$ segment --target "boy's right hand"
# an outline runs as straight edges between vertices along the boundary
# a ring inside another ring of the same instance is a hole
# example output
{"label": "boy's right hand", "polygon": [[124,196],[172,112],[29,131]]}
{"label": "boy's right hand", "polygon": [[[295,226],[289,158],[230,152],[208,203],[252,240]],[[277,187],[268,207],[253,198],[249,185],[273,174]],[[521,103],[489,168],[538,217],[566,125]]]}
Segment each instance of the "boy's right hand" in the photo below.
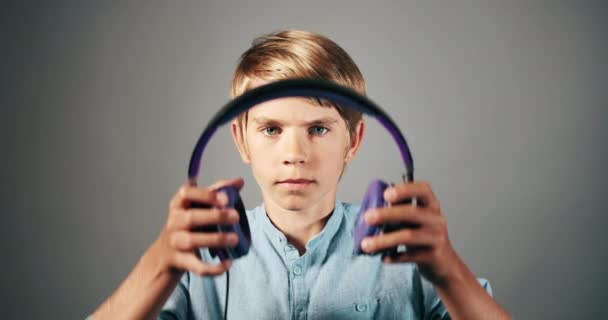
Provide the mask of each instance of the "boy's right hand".
{"label": "boy's right hand", "polygon": [[[226,233],[193,231],[196,229],[200,230],[206,227],[213,227],[218,224],[227,225],[238,223],[239,216],[235,209],[223,209],[228,201],[227,197],[224,193],[215,191],[223,186],[233,186],[240,189],[243,185],[243,180],[239,178],[230,180],[221,180],[206,188],[202,188],[186,184],[182,185],[170,201],[168,219],[156,243],[161,265],[171,272],[180,275],[186,270],[201,275],[212,276],[224,273],[231,265],[231,260],[225,260],[218,264],[211,264],[203,262],[200,257],[199,248],[211,248],[234,247],[238,242],[237,233],[231,232]],[[191,207],[193,203],[210,206],[209,209]]]}

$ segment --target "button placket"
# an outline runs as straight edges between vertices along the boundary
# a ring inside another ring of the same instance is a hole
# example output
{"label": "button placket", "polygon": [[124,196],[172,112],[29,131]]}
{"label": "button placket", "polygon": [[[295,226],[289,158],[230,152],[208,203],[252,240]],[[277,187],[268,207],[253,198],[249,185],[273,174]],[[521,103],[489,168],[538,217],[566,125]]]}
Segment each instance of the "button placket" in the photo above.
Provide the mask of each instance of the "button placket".
{"label": "button placket", "polygon": [[287,244],[284,249],[286,261],[288,264],[292,264],[293,263],[299,258],[299,254],[296,248],[293,246],[289,244]]}
{"label": "button placket", "polygon": [[297,257],[291,266],[291,280],[293,285],[294,301],[294,314],[296,319],[306,319],[307,315],[307,311],[308,289],[305,284],[305,279],[304,275],[305,271],[306,257]]}

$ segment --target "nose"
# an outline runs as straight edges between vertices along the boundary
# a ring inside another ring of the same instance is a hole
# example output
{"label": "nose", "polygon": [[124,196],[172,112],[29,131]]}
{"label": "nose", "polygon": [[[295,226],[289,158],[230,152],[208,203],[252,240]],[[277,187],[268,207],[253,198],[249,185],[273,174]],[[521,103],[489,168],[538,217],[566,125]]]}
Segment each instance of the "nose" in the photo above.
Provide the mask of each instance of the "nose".
{"label": "nose", "polygon": [[308,144],[307,137],[303,136],[295,130],[289,130],[292,132],[286,132],[283,134],[284,152],[283,164],[288,165],[292,164],[293,165],[304,164],[308,161],[309,153],[309,148]]}

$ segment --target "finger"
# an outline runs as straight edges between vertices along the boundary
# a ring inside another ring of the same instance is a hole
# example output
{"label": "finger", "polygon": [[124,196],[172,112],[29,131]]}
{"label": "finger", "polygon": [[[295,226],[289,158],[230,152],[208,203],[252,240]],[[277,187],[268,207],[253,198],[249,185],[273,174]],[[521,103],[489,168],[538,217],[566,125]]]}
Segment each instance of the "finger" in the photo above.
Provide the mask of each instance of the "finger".
{"label": "finger", "polygon": [[168,223],[168,227],[172,230],[191,230],[198,227],[217,225],[229,225],[239,223],[239,215],[235,209],[188,209],[186,210],[179,210],[176,214],[172,215]]}
{"label": "finger", "polygon": [[180,187],[178,191],[175,195],[170,202],[170,209],[183,209],[187,208],[190,204],[194,202],[211,206],[221,206],[221,202],[219,201],[217,195],[215,191],[209,188],[202,188],[195,186],[185,184]]}
{"label": "finger", "polygon": [[[229,179],[219,180],[212,184],[209,188],[215,191],[223,187],[230,186],[235,187],[240,190],[243,186],[244,182],[242,178],[235,178],[233,179]],[[218,198],[218,200],[222,207],[225,206],[228,202],[228,196],[223,192],[217,192]]]}
{"label": "finger", "polygon": [[432,214],[429,214],[428,209],[422,209],[418,207],[410,205],[401,205],[393,207],[373,208],[365,212],[364,218],[367,223],[373,225],[377,225],[385,223],[398,222],[407,222],[422,226],[426,224],[431,224],[435,220],[437,216]]}
{"label": "finger", "polygon": [[223,261],[218,264],[209,264],[202,261],[192,253],[177,252],[174,261],[174,265],[179,269],[192,272],[202,276],[203,275],[219,275],[223,273],[228,270],[231,265],[231,260],[227,260]]}
{"label": "finger", "polygon": [[395,256],[387,256],[382,259],[386,263],[398,263],[411,262],[418,263],[430,261],[432,257],[432,251],[428,248],[418,248],[414,250],[410,250],[408,247],[408,251]]}
{"label": "finger", "polygon": [[185,193],[184,189],[188,187],[188,183],[185,183],[180,186],[177,191],[172,197],[170,200],[169,204],[169,208],[170,210],[179,208],[181,207],[181,203],[183,199],[183,194]]}
{"label": "finger", "polygon": [[227,186],[231,186],[235,187],[240,190],[244,184],[244,180],[242,178],[238,177],[239,178],[227,179],[219,180],[213,183],[209,188],[213,190],[216,190],[223,187]]}
{"label": "finger", "polygon": [[170,243],[173,248],[183,251],[190,251],[196,249],[205,247],[208,248],[216,248],[233,247],[237,245],[238,241],[238,236],[233,232],[214,232],[212,233],[198,232],[179,231],[173,233],[170,239]]}
{"label": "finger", "polygon": [[392,203],[396,203],[411,198],[416,198],[417,204],[420,207],[425,207],[438,212],[440,210],[439,203],[429,183],[425,181],[412,181],[414,182],[400,184],[387,188],[384,193],[385,200]]}
{"label": "finger", "polygon": [[426,229],[403,229],[400,230],[376,236],[364,238],[361,244],[363,251],[370,253],[382,250],[396,247],[400,245],[428,246],[433,247],[435,237],[434,233]]}
{"label": "finger", "polygon": [[435,196],[431,188],[429,183],[425,181],[413,181],[412,182],[399,184],[390,187],[385,190],[384,195],[385,200],[394,203],[405,200],[406,199],[415,197],[427,203],[429,203],[434,200]]}

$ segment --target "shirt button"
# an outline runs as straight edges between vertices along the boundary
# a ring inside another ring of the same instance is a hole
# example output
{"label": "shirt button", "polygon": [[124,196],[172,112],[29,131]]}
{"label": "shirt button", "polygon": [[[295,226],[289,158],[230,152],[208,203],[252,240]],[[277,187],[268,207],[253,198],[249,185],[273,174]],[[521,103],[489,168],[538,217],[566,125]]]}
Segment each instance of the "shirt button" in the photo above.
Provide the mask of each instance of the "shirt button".
{"label": "shirt button", "polygon": [[300,275],[302,272],[302,270],[300,266],[295,266],[293,270],[294,274],[296,275]]}
{"label": "shirt button", "polygon": [[363,312],[367,310],[367,305],[365,304],[356,304],[355,306],[355,310],[359,312]]}

